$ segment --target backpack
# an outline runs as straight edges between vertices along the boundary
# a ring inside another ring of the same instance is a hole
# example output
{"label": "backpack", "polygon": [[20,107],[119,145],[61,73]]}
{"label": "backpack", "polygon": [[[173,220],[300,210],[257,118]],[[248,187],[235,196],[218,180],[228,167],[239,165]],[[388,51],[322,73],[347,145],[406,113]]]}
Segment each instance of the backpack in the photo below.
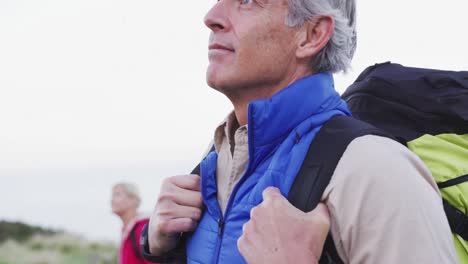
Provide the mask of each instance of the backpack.
{"label": "backpack", "polygon": [[364,121],[386,132],[419,156],[429,169],[437,183],[443,198],[444,209],[452,231],[456,250],[461,263],[468,263],[468,184],[462,184],[468,180],[468,72],[460,72],[406,67],[388,62],[368,67],[344,93],[342,97],[347,103],[354,117]]}

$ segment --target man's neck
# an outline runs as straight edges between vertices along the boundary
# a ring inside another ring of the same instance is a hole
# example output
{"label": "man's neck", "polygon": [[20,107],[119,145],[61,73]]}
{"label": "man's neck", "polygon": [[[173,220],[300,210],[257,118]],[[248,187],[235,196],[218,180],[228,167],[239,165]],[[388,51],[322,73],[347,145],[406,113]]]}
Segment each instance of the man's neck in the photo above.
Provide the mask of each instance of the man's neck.
{"label": "man's neck", "polygon": [[240,127],[248,123],[248,106],[250,102],[257,100],[265,99],[270,98],[275,94],[287,87],[296,81],[306,76],[313,74],[312,72],[305,72],[303,73],[297,73],[293,75],[289,78],[275,85],[266,86],[262,87],[256,87],[248,89],[243,89],[241,94],[240,93],[235,96],[228,96],[232,103],[234,107],[235,114]]}

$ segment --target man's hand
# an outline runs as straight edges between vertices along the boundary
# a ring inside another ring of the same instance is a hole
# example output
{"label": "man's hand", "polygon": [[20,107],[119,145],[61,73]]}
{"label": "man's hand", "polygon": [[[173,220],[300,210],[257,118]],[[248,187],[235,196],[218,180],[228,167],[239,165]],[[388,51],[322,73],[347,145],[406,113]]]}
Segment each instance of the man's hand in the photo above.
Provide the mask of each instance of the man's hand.
{"label": "man's hand", "polygon": [[148,235],[149,249],[151,254],[160,255],[176,247],[179,239],[180,233],[185,232],[193,231],[196,227],[201,216],[203,202],[200,190],[200,177],[197,175],[180,175],[164,179],[161,189],[155,208],[151,216],[149,224]]}
{"label": "man's hand", "polygon": [[296,208],[287,201],[281,194],[277,188],[269,187],[263,193],[263,202],[259,205],[251,210],[251,219],[243,227],[243,233],[238,242],[238,247],[240,252],[249,264],[257,264],[268,263],[270,264],[281,263],[307,264],[318,263],[330,226],[330,219],[328,211],[325,205],[320,204],[311,212],[305,213]]}

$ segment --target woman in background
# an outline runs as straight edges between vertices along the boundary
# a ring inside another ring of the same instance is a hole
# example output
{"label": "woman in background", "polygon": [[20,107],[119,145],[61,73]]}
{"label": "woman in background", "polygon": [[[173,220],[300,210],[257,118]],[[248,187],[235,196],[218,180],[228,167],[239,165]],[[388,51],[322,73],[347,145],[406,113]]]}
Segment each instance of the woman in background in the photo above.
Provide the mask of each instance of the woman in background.
{"label": "woman in background", "polygon": [[113,213],[120,217],[123,223],[122,230],[122,238],[119,253],[119,264],[144,264],[149,263],[144,260],[142,256],[139,244],[141,232],[145,224],[149,221],[148,217],[145,217],[138,215],[137,210],[141,201],[138,189],[135,184],[122,182],[114,185],[112,189],[112,197],[111,204]]}

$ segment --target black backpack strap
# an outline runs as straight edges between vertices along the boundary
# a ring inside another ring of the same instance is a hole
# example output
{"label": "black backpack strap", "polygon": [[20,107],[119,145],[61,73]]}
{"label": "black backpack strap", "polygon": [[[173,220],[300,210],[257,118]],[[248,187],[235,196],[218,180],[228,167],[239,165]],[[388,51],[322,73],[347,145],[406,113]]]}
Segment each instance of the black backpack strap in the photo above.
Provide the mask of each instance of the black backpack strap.
{"label": "black backpack strap", "polygon": [[464,240],[468,241],[468,216],[458,209],[452,205],[444,199],[443,198],[443,202],[444,210],[446,215],[452,232],[458,235],[464,239]]}
{"label": "black backpack strap", "polygon": [[139,244],[136,238],[136,226],[134,226],[131,231],[129,236],[131,243],[132,248],[135,255],[138,259],[143,259],[141,253],[139,249]]}
{"label": "black backpack strap", "polygon": [[[443,202],[444,210],[446,215],[452,232],[457,234],[465,240],[468,241],[468,215],[467,215],[444,199],[443,198]],[[468,173],[467,175],[463,175],[449,180],[444,182],[437,183],[439,189],[447,188],[453,186],[463,183],[468,181]]]}
{"label": "black backpack strap", "polygon": [[[366,135],[376,135],[390,137],[389,135],[371,125],[353,118],[342,116],[335,116],[324,124],[316,136],[311,144],[301,167],[290,191],[288,197],[289,202],[304,212],[308,212],[314,209],[318,204],[325,189],[328,185],[338,163],[347,147],[355,138]],[[343,263],[338,255],[330,234],[329,233],[319,264],[331,263]]]}

